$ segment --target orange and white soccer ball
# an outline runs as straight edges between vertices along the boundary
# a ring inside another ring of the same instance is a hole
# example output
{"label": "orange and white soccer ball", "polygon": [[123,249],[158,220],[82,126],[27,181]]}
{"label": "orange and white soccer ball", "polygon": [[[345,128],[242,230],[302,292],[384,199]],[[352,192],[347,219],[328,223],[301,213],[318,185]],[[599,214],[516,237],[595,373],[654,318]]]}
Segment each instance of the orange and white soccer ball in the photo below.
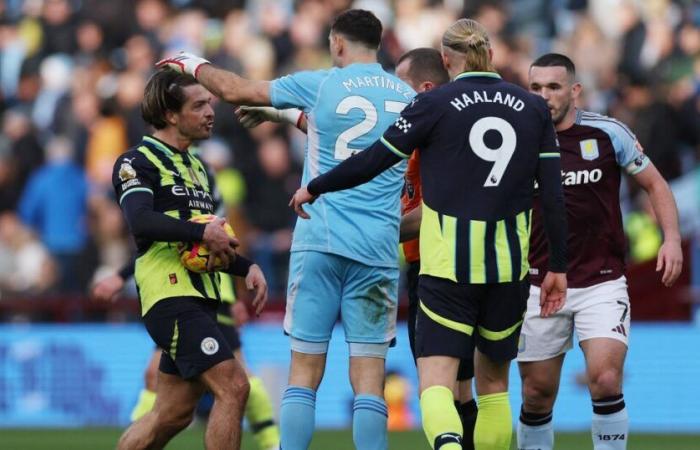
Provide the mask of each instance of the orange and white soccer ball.
{"label": "orange and white soccer ball", "polygon": [[[190,243],[182,243],[178,244],[178,251],[180,255],[180,260],[184,267],[192,272],[201,273],[207,272],[207,266],[210,255],[208,248],[201,242],[194,242]],[[209,223],[217,219],[216,215],[207,214],[193,217],[188,221],[198,223]],[[226,222],[223,227],[229,236],[234,237],[235,234],[231,226]],[[214,264],[214,272],[225,268],[218,257]]]}

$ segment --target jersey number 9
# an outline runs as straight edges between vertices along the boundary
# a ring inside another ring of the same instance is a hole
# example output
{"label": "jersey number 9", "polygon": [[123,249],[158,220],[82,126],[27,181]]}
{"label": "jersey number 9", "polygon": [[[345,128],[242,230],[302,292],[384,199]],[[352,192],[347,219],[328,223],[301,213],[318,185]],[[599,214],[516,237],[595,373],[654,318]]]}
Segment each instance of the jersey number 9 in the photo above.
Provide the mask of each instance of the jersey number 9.
{"label": "jersey number 9", "polygon": [[[472,127],[469,134],[469,145],[473,152],[480,158],[486,161],[493,162],[493,166],[484,184],[484,187],[494,187],[498,186],[516,149],[516,144],[517,140],[515,131],[511,124],[501,118],[490,116],[477,120]],[[502,140],[501,145],[497,148],[493,149],[487,146],[484,140],[486,133],[492,130],[497,131],[501,136]]]}

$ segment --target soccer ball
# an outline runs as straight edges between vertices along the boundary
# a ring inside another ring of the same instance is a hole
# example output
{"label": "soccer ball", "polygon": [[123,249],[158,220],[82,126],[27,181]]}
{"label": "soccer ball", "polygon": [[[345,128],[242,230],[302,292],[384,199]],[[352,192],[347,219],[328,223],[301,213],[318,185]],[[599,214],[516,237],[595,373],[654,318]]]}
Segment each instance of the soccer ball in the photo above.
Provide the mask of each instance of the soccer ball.
{"label": "soccer ball", "polygon": [[[196,273],[203,273],[207,272],[207,266],[210,256],[209,251],[205,245],[201,242],[192,242],[190,243],[178,243],[178,249],[181,263],[187,269]],[[217,216],[208,214],[209,215],[201,215],[193,217],[189,221],[197,223],[209,223],[217,219]],[[234,237],[235,234],[231,226],[226,222],[223,227],[229,236]],[[225,268],[218,257],[214,264],[214,272]]]}

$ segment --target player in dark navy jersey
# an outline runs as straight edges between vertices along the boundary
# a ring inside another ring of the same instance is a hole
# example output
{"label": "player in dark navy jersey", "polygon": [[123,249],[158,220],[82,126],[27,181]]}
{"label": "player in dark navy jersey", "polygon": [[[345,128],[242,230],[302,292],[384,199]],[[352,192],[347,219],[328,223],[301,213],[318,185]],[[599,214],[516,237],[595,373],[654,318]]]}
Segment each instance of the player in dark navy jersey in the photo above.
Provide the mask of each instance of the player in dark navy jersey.
{"label": "player in dark navy jersey", "polygon": [[524,450],[552,450],[553,444],[552,411],[557,392],[565,352],[572,347],[572,337],[575,330],[586,359],[589,388],[593,405],[592,437],[595,450],[621,450],[627,447],[628,419],[622,392],[622,373],[630,328],[630,307],[624,270],[625,240],[619,203],[621,170],[632,177],[647,191],[664,233],[664,243],[658,253],[657,270],[663,270],[662,283],[669,287],[677,278],[683,265],[675,202],[667,184],[643,152],[636,138],[625,125],[614,119],[575,108],[574,104],[581,90],[581,84],[576,81],[574,63],[565,55],[549,54],[536,59],[530,70],[530,90],[546,99],[556,126],[561,151],[562,179],[569,227],[567,241],[569,256],[567,305],[548,319],[539,318],[539,288],[548,265],[548,254],[543,225],[537,213],[543,205],[536,199],[530,250],[531,291],[521,337],[518,359],[523,381],[523,402],[518,429],[518,448]]}
{"label": "player in dark navy jersey", "polygon": [[308,217],[301,205],[324,193],[344,189],[363,183],[420,149],[420,169],[423,187],[422,219],[420,237],[421,262],[416,340],[424,431],[434,449],[461,449],[462,429],[449,387],[454,383],[460,358],[471,358],[476,344],[476,371],[479,411],[474,440],[477,449],[509,449],[511,434],[511,417],[507,391],[508,366],[517,353],[517,342],[528,293],[528,252],[534,184],[537,179],[545,207],[545,221],[550,243],[549,271],[543,283],[542,313],[546,316],[562,307],[566,288],[566,222],[560,176],[559,153],[550,113],[543,100],[504,80],[492,70],[490,42],[481,24],[463,18],[447,29],[442,42],[443,60],[453,82],[418,96],[375,144],[300,189],[290,202],[301,217]]}

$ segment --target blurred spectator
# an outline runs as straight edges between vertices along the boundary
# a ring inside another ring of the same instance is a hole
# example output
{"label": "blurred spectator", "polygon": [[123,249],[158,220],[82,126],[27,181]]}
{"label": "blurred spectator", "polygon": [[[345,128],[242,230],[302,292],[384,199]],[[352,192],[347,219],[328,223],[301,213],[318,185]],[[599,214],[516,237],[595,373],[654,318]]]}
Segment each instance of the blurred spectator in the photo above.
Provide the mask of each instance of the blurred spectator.
{"label": "blurred spectator", "polygon": [[66,95],[71,84],[72,70],[72,60],[66,55],[60,54],[56,54],[43,59],[39,68],[41,83],[41,88],[34,102],[32,113],[32,119],[37,128],[41,130],[47,130],[54,122],[55,112],[61,99]]}
{"label": "blurred spectator", "polygon": [[646,153],[664,177],[668,180],[673,180],[681,175],[681,166],[679,126],[678,118],[668,103],[657,91],[653,90],[650,80],[638,75],[628,83],[622,90],[622,101],[614,115],[618,117],[627,117],[623,121],[628,123]]}
{"label": "blurred spectator", "polygon": [[[99,117],[88,129],[88,135],[85,160],[85,168],[88,178],[96,188],[111,193],[112,171],[115,159],[128,148],[127,128],[123,117],[118,114],[116,102],[113,98],[103,100],[100,106]],[[116,84],[117,80],[109,81]]]}
{"label": "blurred spectator", "polygon": [[73,160],[73,144],[66,137],[54,137],[48,143],[46,149],[47,164],[33,173],[27,184],[20,200],[19,211],[22,222],[37,233],[57,263],[59,272],[58,291],[63,292],[78,292],[84,287],[79,285],[79,277],[76,273],[81,253],[87,242],[86,218],[88,186],[84,171]]}
{"label": "blurred spectator", "polygon": [[295,215],[288,206],[289,200],[300,184],[300,169],[293,165],[286,140],[280,136],[273,136],[262,141],[258,147],[259,171],[255,176],[254,182],[250,182],[245,202],[246,210],[246,218],[250,221],[251,228],[247,236],[254,260],[260,265],[267,277],[271,293],[279,296],[285,291],[290,246]]}
{"label": "blurred spectator", "polygon": [[631,213],[625,219],[624,228],[629,244],[630,258],[633,263],[639,263],[655,259],[663,242],[662,235],[654,212],[646,192],[640,192],[636,198],[636,205],[637,209]]}
{"label": "blurred spectator", "polygon": [[14,213],[6,212],[0,214],[0,298],[15,294],[32,295],[40,294],[48,290],[56,280],[55,266],[47,250],[32,234],[28,229],[24,227]]}
{"label": "blurred spectator", "polygon": [[41,51],[42,55],[46,56],[57,53],[62,53],[71,54],[77,49],[76,34],[76,23],[71,4],[69,0],[44,0],[41,23],[43,33],[43,43]]}

